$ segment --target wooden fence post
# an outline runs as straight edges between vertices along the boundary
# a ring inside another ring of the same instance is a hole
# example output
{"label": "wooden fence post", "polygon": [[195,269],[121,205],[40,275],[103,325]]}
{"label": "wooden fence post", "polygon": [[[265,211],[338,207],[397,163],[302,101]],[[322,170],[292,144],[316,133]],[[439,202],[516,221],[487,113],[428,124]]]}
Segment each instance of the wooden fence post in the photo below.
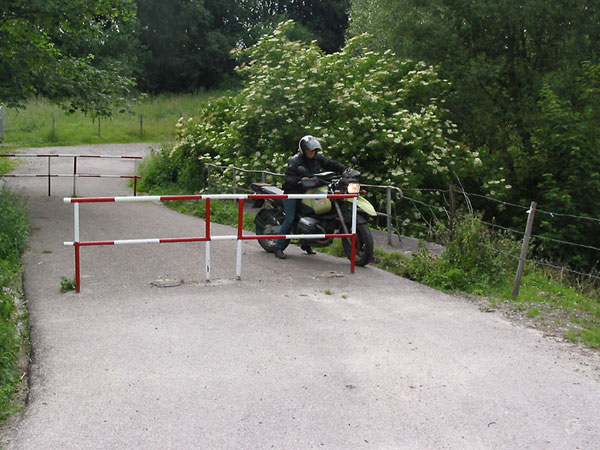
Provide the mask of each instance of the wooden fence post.
{"label": "wooden fence post", "polygon": [[519,264],[516,275],[512,294],[513,298],[517,298],[519,291],[520,283],[525,264],[528,247],[532,229],[536,206],[537,206],[536,202],[532,201],[531,206],[528,212],[528,218],[524,237],[521,251]]}

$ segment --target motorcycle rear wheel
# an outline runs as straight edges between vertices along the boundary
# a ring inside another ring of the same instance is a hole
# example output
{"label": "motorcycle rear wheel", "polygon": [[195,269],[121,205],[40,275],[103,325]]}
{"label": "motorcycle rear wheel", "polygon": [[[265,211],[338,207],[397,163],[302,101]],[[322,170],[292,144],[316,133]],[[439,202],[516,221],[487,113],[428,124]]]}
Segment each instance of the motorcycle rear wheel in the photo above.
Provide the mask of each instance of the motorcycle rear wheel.
{"label": "motorcycle rear wheel", "polygon": [[[359,266],[365,266],[372,260],[373,256],[374,247],[372,234],[366,223],[357,225],[356,233],[357,232],[355,264]],[[352,240],[349,238],[343,238],[342,242],[344,250],[348,258],[351,259],[352,245]]]}
{"label": "motorcycle rear wheel", "polygon": [[[264,223],[259,223],[255,222],[256,235],[274,235],[278,234],[281,227],[282,220],[274,210],[264,210]],[[266,251],[272,254],[275,250],[276,239],[259,239],[258,242],[261,247]]]}

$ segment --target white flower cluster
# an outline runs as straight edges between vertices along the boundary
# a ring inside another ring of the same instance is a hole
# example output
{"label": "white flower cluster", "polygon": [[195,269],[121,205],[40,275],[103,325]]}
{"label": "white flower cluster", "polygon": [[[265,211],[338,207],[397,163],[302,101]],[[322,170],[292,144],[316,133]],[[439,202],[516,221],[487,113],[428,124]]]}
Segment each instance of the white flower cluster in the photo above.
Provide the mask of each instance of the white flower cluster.
{"label": "white flower cluster", "polygon": [[449,171],[472,170],[482,164],[478,156],[450,140],[457,126],[444,118],[443,98],[446,82],[440,79],[433,67],[426,64],[400,60],[393,52],[378,53],[369,48],[370,37],[365,35],[351,38],[341,52],[325,55],[314,42],[310,44],[289,41],[285,33],[294,26],[292,22],[284,22],[273,32],[248,49],[237,49],[236,53],[251,61],[237,70],[245,80],[245,87],[234,97],[210,103],[195,121],[178,121],[178,137],[173,152],[208,161],[281,171],[297,147],[298,139],[305,134],[313,134],[323,140],[324,152],[332,158],[343,160],[356,156],[364,177],[378,183],[385,182],[402,186],[418,184],[421,180],[449,176]]}

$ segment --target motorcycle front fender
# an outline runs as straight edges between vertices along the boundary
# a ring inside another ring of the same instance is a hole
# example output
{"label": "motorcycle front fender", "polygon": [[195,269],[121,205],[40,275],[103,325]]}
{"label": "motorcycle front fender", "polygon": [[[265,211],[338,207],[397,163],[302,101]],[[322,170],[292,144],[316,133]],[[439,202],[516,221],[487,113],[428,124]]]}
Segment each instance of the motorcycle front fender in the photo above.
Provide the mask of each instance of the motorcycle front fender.
{"label": "motorcycle front fender", "polygon": [[[344,220],[348,226],[352,223],[352,212],[351,210],[347,210],[345,211],[344,212]],[[369,224],[367,219],[363,214],[359,213],[357,215],[357,225],[365,224]]]}
{"label": "motorcycle front fender", "polygon": [[[377,216],[377,213],[375,209],[370,202],[363,197],[362,196],[358,196],[357,201],[357,205],[358,209],[362,211],[366,214],[373,217]],[[345,199],[351,203],[352,203],[353,199],[351,198]]]}

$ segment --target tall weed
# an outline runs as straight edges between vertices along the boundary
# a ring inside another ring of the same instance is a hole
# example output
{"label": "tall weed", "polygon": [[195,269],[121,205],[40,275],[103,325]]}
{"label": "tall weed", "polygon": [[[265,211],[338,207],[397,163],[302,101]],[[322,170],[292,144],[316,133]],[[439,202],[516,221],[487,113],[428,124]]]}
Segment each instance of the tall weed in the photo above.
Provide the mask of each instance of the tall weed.
{"label": "tall weed", "polygon": [[445,290],[462,290],[468,292],[478,293],[492,286],[500,284],[509,274],[514,273],[516,266],[519,249],[519,244],[504,233],[493,233],[474,215],[470,214],[458,221],[454,229],[450,230],[445,224],[438,222],[434,230],[436,241],[445,246],[446,250],[441,257],[434,256],[421,246],[420,251],[406,263],[405,276],[431,286]]}

